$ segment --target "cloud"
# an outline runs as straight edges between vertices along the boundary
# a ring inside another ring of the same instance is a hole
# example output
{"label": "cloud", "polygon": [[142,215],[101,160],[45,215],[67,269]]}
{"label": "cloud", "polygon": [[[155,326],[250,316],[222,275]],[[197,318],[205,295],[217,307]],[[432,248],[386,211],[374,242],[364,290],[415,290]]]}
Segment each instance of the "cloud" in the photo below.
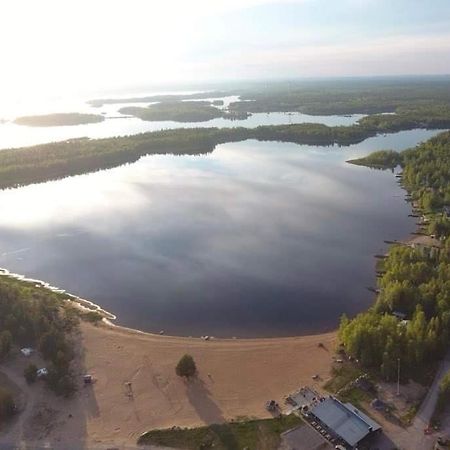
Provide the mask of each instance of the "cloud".
{"label": "cloud", "polygon": [[228,74],[231,68],[239,68],[239,72],[245,72],[251,77],[260,74],[285,77],[305,76],[374,75],[405,74],[412,73],[450,73],[450,34],[433,36],[425,35],[411,36],[407,35],[384,37],[357,42],[321,45],[283,45],[276,47],[258,49],[252,48],[229,52],[226,56],[222,55],[215,60],[207,61],[191,69],[200,73],[207,70],[212,70],[217,73]]}

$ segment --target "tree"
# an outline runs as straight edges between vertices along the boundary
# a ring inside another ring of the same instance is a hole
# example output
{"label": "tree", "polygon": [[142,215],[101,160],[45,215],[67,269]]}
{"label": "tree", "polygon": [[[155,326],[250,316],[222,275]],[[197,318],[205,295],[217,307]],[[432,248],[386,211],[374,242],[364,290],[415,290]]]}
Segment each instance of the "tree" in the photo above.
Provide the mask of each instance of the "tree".
{"label": "tree", "polygon": [[8,390],[4,388],[0,387],[0,423],[13,415],[15,408],[14,399],[12,393]]}
{"label": "tree", "polygon": [[6,330],[0,333],[0,358],[7,356],[11,349],[12,343],[12,337],[11,333],[7,330]]}
{"label": "tree", "polygon": [[442,379],[439,386],[438,400],[435,409],[434,416],[436,417],[443,413],[450,400],[450,372],[447,373]]}
{"label": "tree", "polygon": [[196,371],[197,371],[196,366],[196,365],[192,356],[188,354],[185,354],[179,361],[177,365],[175,370],[177,375],[181,377],[185,377],[188,378],[195,375]]}
{"label": "tree", "polygon": [[24,376],[26,380],[28,383],[32,383],[36,381],[37,377],[37,368],[35,364],[31,363],[24,369]]}

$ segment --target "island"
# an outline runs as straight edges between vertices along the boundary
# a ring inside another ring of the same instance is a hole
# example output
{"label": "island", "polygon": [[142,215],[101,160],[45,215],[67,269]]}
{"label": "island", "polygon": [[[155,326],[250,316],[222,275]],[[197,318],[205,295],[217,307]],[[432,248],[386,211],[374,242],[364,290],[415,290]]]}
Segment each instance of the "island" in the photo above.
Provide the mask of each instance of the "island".
{"label": "island", "polygon": [[200,92],[188,94],[165,94],[153,95],[138,97],[110,98],[89,100],[87,103],[94,107],[99,107],[108,104],[144,103],[163,102],[176,102],[186,100],[199,100],[213,98],[219,98],[227,96],[234,95],[234,92],[222,91],[203,91],[205,92]]}
{"label": "island", "polygon": [[267,126],[261,126],[254,128],[207,128],[175,129],[151,132],[128,136],[97,139],[81,138],[23,148],[1,150],[0,155],[0,188],[4,188],[46,181],[118,166],[135,161],[146,154],[198,154],[210,152],[219,144],[254,139],[262,141],[274,141],[323,146],[334,145],[348,145],[361,142],[367,138],[382,133],[390,133],[417,128],[437,129],[450,128],[450,107],[444,108],[433,106],[426,108],[412,109],[393,115],[378,114],[365,117],[355,125],[330,127],[322,124],[312,124],[308,123]]}
{"label": "island", "polygon": [[131,115],[147,121],[164,121],[187,122],[202,122],[211,120],[219,117],[223,117],[224,112],[206,101],[180,101],[174,102],[163,102],[152,104],[147,107],[142,107],[130,106],[119,109],[120,114]]}
{"label": "island", "polygon": [[17,117],[14,121],[14,123],[19,125],[35,127],[71,126],[101,122],[105,120],[104,116],[93,114],[87,114],[72,112],[74,113],[56,113],[44,115],[37,115]]}

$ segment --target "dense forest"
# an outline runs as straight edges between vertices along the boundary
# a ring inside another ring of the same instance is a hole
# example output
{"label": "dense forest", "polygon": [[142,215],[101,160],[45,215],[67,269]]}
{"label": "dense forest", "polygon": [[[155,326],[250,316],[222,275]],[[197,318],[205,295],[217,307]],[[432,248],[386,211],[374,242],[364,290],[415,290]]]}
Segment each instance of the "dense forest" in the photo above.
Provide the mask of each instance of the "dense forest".
{"label": "dense forest", "polygon": [[246,128],[221,129],[217,128],[205,128],[166,130],[129,136],[99,139],[75,139],[57,143],[53,143],[18,149],[1,150],[0,155],[0,188],[4,188],[44,181],[113,167],[132,162],[147,154],[167,153],[176,154],[199,154],[213,151],[217,144],[253,139],[264,141],[289,142],[310,145],[347,145],[360,142],[379,133],[388,133],[404,129],[421,128],[450,128],[450,109],[436,106],[402,115],[375,115],[364,118],[357,125],[331,127],[321,124],[298,124],[256,127],[252,129]]}
{"label": "dense forest", "polygon": [[111,98],[89,100],[87,103],[95,107],[100,107],[107,104],[116,104],[139,103],[168,102],[179,102],[187,100],[199,100],[213,98],[221,98],[232,94],[232,92],[226,91],[209,91],[205,92],[201,92],[188,94],[166,94],[154,95],[139,97]]}
{"label": "dense forest", "polygon": [[424,106],[437,105],[448,106],[450,102],[450,77],[438,77],[422,78],[407,77],[394,79],[396,78],[361,79],[355,78],[335,80],[316,80],[288,81],[268,84],[264,83],[248,86],[239,90],[240,100],[229,105],[231,110],[254,112],[281,112],[298,111],[304,113],[316,115],[343,114],[357,114],[402,113],[403,108],[416,109]]}
{"label": "dense forest", "polygon": [[14,120],[14,124],[37,127],[66,126],[80,125],[84,124],[102,122],[104,119],[103,115],[75,113],[54,113],[54,114],[26,116],[19,117]]}
{"label": "dense forest", "polygon": [[147,121],[164,121],[187,122],[201,122],[224,116],[225,112],[217,108],[207,101],[181,101],[177,102],[164,102],[152,104],[147,107],[142,107],[130,106],[119,109],[120,113],[134,116]]}
{"label": "dense forest", "polygon": [[134,116],[147,121],[164,121],[187,122],[202,122],[211,120],[217,118],[223,118],[233,120],[240,119],[244,119],[248,117],[249,113],[244,112],[230,111],[215,107],[220,106],[217,102],[203,101],[167,101],[149,105],[148,107],[143,107],[129,106],[119,109],[120,113]]}
{"label": "dense forest", "polygon": [[[92,100],[87,103],[93,106],[99,107],[105,104],[167,102],[186,100],[217,98],[233,95],[240,98],[229,106],[232,111],[245,112],[299,112],[316,115],[343,114],[358,114],[401,113],[404,108],[417,108],[428,105],[450,105],[450,77],[438,77],[350,78],[316,80],[294,80],[263,82],[250,82],[228,83],[217,90],[217,86],[206,86],[207,91],[182,94],[168,94],[126,98],[109,98]],[[205,85],[186,86],[189,90],[205,90]]]}
{"label": "dense forest", "polygon": [[1,275],[0,280],[0,361],[8,357],[11,352],[18,347],[31,347],[39,350],[42,356],[47,362],[48,375],[46,381],[49,387],[56,393],[62,395],[70,395],[74,389],[74,385],[70,369],[70,364],[74,355],[73,345],[69,337],[78,322],[78,316],[75,309],[66,305],[63,301],[64,295],[52,292],[46,289],[37,287],[33,284],[7,277]]}
{"label": "dense forest", "polygon": [[[380,292],[373,307],[351,320],[343,316],[339,331],[340,338],[348,354],[359,360],[366,368],[379,372],[387,380],[396,378],[397,362],[401,362],[403,377],[420,377],[448,352],[450,340],[450,222],[445,206],[450,205],[450,132],[445,132],[414,148],[398,153],[388,151],[378,152],[356,162],[368,166],[389,168],[400,165],[402,169],[401,182],[411,196],[413,203],[425,218],[426,231],[436,237],[432,245],[394,245],[381,265],[379,283]],[[399,320],[398,313],[406,319]]]}

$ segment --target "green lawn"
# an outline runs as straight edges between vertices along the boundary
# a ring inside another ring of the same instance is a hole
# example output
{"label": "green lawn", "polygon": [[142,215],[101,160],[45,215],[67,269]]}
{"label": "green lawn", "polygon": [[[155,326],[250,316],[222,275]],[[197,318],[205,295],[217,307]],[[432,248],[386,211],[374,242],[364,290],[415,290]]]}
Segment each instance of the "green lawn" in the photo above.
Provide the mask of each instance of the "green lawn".
{"label": "green lawn", "polygon": [[277,449],[280,442],[280,434],[303,423],[302,419],[294,415],[289,415],[274,419],[252,420],[213,425],[190,429],[175,429],[153,430],[143,434],[138,441],[139,444],[149,444],[166,446],[185,449],[208,449],[213,448],[216,450],[240,450],[246,448],[249,450],[273,450]]}
{"label": "green lawn", "polygon": [[342,364],[335,364],[332,370],[332,378],[323,386],[326,390],[334,394],[364,373],[357,365],[350,362],[345,362]]}

